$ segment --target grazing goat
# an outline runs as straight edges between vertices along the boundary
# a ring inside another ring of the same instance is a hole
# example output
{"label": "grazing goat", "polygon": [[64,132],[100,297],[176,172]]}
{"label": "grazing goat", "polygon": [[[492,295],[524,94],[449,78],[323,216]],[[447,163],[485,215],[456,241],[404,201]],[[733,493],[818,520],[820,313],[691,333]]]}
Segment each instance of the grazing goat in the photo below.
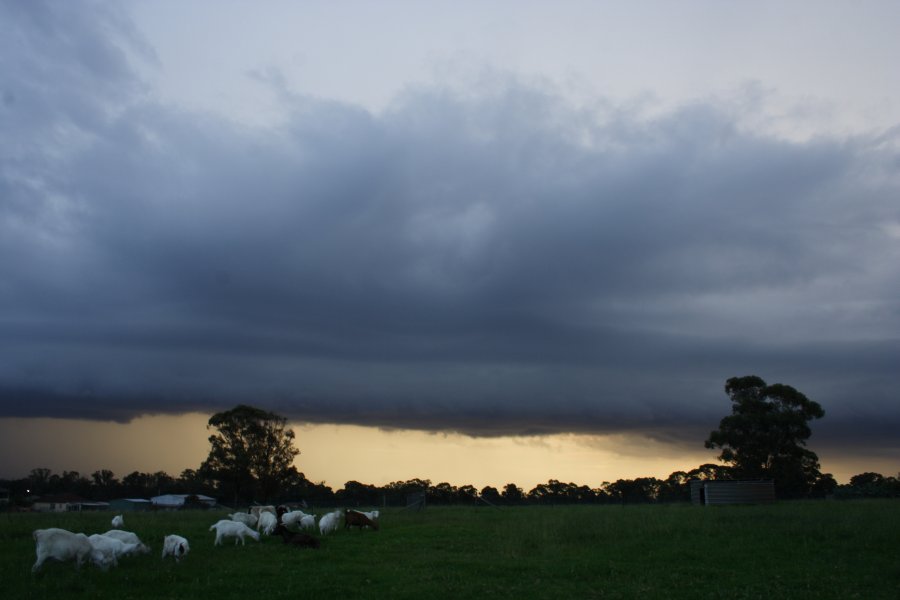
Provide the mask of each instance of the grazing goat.
{"label": "grazing goat", "polygon": [[357,511],[369,518],[372,522],[377,522],[378,519],[381,511],[375,510],[367,512],[363,511]]}
{"label": "grazing goat", "polygon": [[80,567],[87,557],[100,566],[105,566],[104,559],[102,555],[95,552],[87,536],[82,533],[74,533],[60,528],[37,529],[33,533],[33,538],[36,544],[36,561],[32,568],[32,572],[36,572],[49,557],[59,561],[75,560],[76,567]]}
{"label": "grazing goat", "polygon": [[256,527],[258,520],[258,516],[247,513],[243,513],[237,512],[229,515],[231,520],[245,523],[250,527]]}
{"label": "grazing goat", "polygon": [[279,521],[274,513],[264,512],[260,514],[257,526],[257,531],[261,531],[266,535],[271,535]]}
{"label": "grazing goat", "polygon": [[326,535],[337,530],[341,514],[340,510],[336,510],[323,516],[319,522],[319,527],[321,535]]}
{"label": "grazing goat", "polygon": [[173,534],[165,536],[164,541],[162,555],[163,560],[167,556],[172,555],[177,563],[190,551],[188,540],[181,536]]}
{"label": "grazing goat", "polygon": [[316,549],[320,549],[320,541],[316,538],[308,534],[302,532],[296,533],[289,531],[283,524],[279,524],[274,530],[274,534],[281,535],[285,544],[291,544],[298,547],[302,547]]}
{"label": "grazing goat", "polygon": [[135,533],[114,529],[103,534],[104,536],[117,539],[127,544],[134,544],[136,548],[129,554],[135,554],[140,553],[145,554],[150,552],[150,547],[144,544]]}
{"label": "grazing goat", "polygon": [[111,522],[113,528],[117,529],[121,529],[124,525],[124,519],[122,515],[116,515]]}
{"label": "grazing goat", "polygon": [[235,537],[235,545],[240,541],[242,545],[245,545],[245,536],[249,536],[258,542],[260,537],[259,533],[250,528],[244,523],[236,521],[226,520],[221,520],[210,527],[210,531],[216,529],[216,537],[213,545],[221,545],[221,542],[224,537]]}
{"label": "grazing goat", "polygon": [[314,515],[309,515],[301,510],[294,510],[296,511],[287,512],[281,515],[281,523],[288,527],[297,525],[303,517],[310,516]]}
{"label": "grazing goat", "polygon": [[95,553],[102,555],[102,565],[97,564],[105,570],[110,566],[118,566],[118,557],[130,554],[135,552],[136,544],[131,543],[127,544],[116,538],[98,534],[92,534],[88,539]]}
{"label": "grazing goat", "polygon": [[316,524],[315,521],[315,515],[306,515],[300,519],[299,524],[300,528],[304,530],[310,529],[314,529]]}
{"label": "grazing goat", "polygon": [[368,526],[378,531],[378,526],[377,522],[369,518],[366,513],[349,509],[345,511],[345,529],[354,526],[358,526],[361,531],[363,527]]}

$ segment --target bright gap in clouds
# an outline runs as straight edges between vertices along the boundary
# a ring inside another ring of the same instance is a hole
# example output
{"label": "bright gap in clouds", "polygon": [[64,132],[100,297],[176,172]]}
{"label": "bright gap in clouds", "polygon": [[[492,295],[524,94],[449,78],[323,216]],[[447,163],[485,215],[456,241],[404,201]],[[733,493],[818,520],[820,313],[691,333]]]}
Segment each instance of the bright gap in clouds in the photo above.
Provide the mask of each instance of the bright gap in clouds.
{"label": "bright gap in clouds", "polygon": [[[703,448],[701,439],[694,448],[679,447],[628,435],[598,436],[563,434],[545,436],[477,438],[460,435],[342,425],[290,423],[297,436],[294,445],[302,451],[295,464],[313,482],[323,482],[338,491],[348,481],[377,485],[418,478],[455,485],[496,486],[514,483],[527,491],[552,479],[598,488],[605,481],[643,477],[665,478],[671,473],[716,461],[713,452]],[[0,478],[24,478],[32,468],[49,468],[55,473],[77,471],[86,477],[100,469],[110,469],[119,480],[133,471],[166,473],[177,478],[184,469],[196,469],[209,453],[207,415],[195,414],[180,416],[142,416],[127,424],[61,419],[0,419]],[[840,483],[846,483],[853,474],[875,470],[891,476],[897,466],[890,456],[881,461],[867,456],[862,463],[818,449],[812,444],[822,460],[822,472],[832,472]]]}

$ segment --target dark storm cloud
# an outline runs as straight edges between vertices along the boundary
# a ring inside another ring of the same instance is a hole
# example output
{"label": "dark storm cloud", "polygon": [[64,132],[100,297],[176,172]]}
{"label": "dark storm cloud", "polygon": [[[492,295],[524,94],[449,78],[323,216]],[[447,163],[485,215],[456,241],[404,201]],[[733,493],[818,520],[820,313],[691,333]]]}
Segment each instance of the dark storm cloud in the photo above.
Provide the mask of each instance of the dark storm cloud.
{"label": "dark storm cloud", "polygon": [[345,104],[292,95],[273,76],[257,77],[280,92],[289,116],[277,131],[241,127],[216,116],[180,111],[151,99],[129,65],[154,57],[121,15],[105,9],[87,16],[58,4],[3,3],[1,133],[14,143],[3,148],[0,183],[0,407],[3,416],[56,416],[122,420],[149,412],[213,411],[248,401],[301,420],[469,432],[476,435],[633,431],[671,440],[704,436],[729,409],[722,387],[727,377],[752,373],[794,385],[826,406],[832,440],[895,439],[889,426],[900,425],[895,372],[900,360],[897,260],[900,248],[896,136],[790,141],[747,131],[726,109],[704,102],[649,119],[622,108],[576,109],[552,91],[508,80],[468,95],[428,87],[408,92],[380,115]]}

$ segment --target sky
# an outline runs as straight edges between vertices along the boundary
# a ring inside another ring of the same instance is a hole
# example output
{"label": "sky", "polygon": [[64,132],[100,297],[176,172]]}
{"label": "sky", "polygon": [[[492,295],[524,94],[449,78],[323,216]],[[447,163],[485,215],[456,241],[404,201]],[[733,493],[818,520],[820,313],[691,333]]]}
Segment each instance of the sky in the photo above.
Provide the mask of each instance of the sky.
{"label": "sky", "polygon": [[208,451],[208,415],[244,402],[283,414],[297,431],[298,468],[314,481],[384,483],[417,477],[460,484],[536,483],[554,478],[595,485],[622,477],[658,476],[716,460],[702,442],[731,408],[723,386],[728,377],[750,375],[794,386],[826,409],[808,444],[840,482],[862,471],[900,472],[900,98],[896,2],[679,2],[438,2],[0,1],[0,477],[23,477],[30,469],[142,471],[195,469]]}

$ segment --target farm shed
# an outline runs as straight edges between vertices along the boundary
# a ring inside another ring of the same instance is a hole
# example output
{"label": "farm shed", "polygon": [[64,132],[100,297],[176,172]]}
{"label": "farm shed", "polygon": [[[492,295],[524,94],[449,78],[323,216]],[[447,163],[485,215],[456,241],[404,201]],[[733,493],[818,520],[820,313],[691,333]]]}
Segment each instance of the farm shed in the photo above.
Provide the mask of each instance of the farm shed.
{"label": "farm shed", "polygon": [[171,509],[171,510],[184,508],[187,499],[193,497],[205,508],[211,508],[216,506],[217,502],[215,498],[199,494],[168,494],[151,498],[152,508],[163,509]]}
{"label": "farm shed", "polygon": [[737,504],[749,504],[775,502],[774,482],[770,480],[754,480],[750,481],[734,480],[692,480],[690,484],[691,498],[692,503],[702,505]]}
{"label": "farm shed", "polygon": [[109,502],[111,509],[117,512],[124,512],[145,511],[151,509],[151,501],[146,499],[132,498],[124,498],[122,499],[114,499]]}

